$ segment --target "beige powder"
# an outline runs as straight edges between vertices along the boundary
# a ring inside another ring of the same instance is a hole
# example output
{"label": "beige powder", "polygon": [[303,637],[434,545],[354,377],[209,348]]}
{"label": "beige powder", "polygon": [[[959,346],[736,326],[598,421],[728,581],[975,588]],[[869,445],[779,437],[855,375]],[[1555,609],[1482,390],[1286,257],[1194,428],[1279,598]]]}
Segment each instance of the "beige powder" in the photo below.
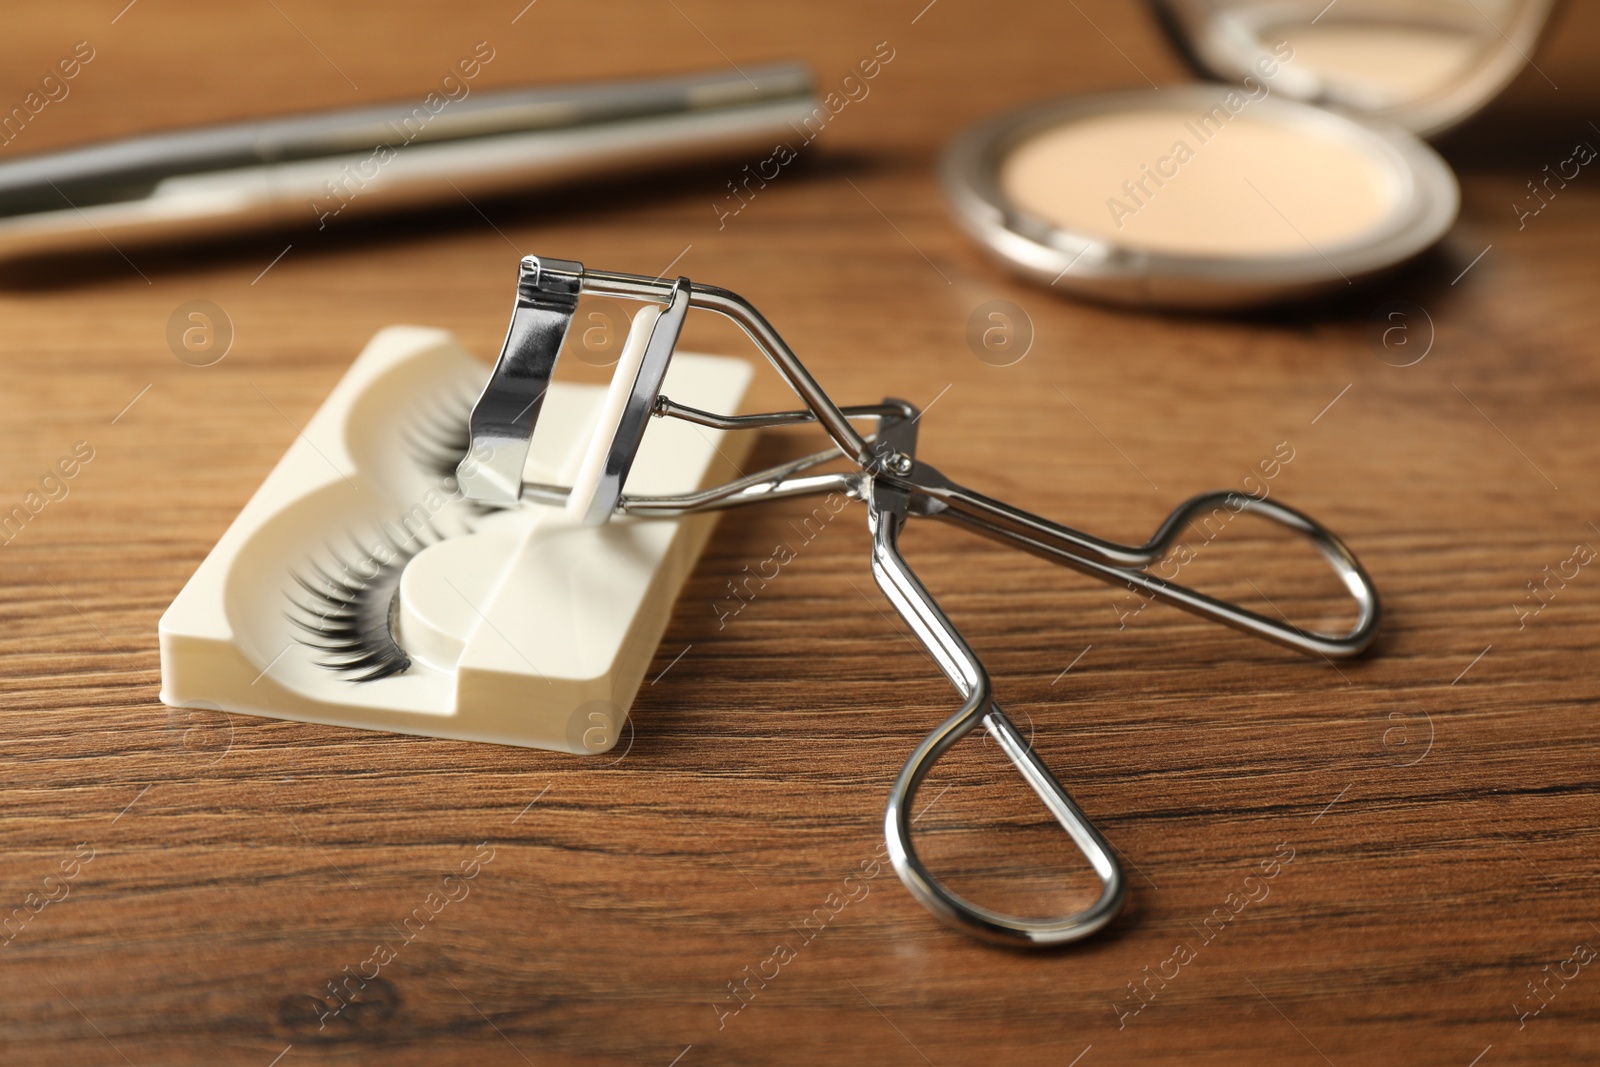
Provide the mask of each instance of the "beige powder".
{"label": "beige powder", "polygon": [[1250,114],[1248,99],[1231,118],[1224,109],[1203,125],[1200,114],[1174,109],[1153,109],[1104,114],[1068,122],[1021,143],[1002,164],[1000,177],[1003,193],[1026,211],[1067,230],[1110,239],[1120,245],[1155,251],[1202,255],[1287,255],[1332,249],[1364,236],[1386,220],[1399,199],[1397,179],[1383,157],[1337,135]]}

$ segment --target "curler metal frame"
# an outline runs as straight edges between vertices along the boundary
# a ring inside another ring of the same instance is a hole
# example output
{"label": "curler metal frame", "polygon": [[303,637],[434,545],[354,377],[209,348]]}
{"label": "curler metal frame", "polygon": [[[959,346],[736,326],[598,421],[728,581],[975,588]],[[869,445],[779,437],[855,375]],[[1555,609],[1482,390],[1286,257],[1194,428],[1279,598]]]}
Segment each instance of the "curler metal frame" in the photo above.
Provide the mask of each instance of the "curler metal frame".
{"label": "curler metal frame", "polygon": [[[669,310],[655,325],[647,358],[634,380],[627,408],[728,431],[817,422],[834,447],[698,492],[663,497],[622,493],[622,482],[643,437],[642,425],[627,420],[612,439],[604,470],[618,475],[605,491],[612,511],[588,517],[666,518],[809,494],[840,492],[865,502],[873,541],[872,570],[879,587],[923,643],[964,701],[960,709],[927,735],[910,756],[890,791],[884,821],[890,858],[900,878],[920,903],[953,926],[989,942],[1026,947],[1061,945],[1091,936],[1114,919],[1125,901],[1126,884],[1111,846],[1025,741],[994,699],[987,671],[904,559],[897,544],[902,527],[913,516],[941,519],[1097,578],[1299,651],[1337,659],[1360,655],[1375,640],[1381,618],[1377,591],[1354,555],[1328,529],[1294,509],[1234,492],[1201,493],[1177,507],[1144,545],[1125,545],[1098,538],[999,502],[951,481],[916,457],[917,408],[901,399],[854,407],[837,407],[757,309],[727,289],[659,278],[589,270],[576,263],[529,256],[521,264],[517,309],[500,359],[472,414],[470,457],[499,453],[507,462],[488,464],[493,480],[461,483],[468,497],[487,505],[506,506],[519,500],[564,505],[570,488],[525,482],[515,492],[508,472],[520,466],[579,293],[663,304]],[[911,840],[911,810],[917,790],[934,763],[955,743],[981,723],[1087,859],[1102,885],[1097,901],[1077,913],[1047,917],[1006,916],[955,894],[923,865]],[[1332,567],[1357,605],[1358,618],[1348,633],[1333,635],[1304,629],[1149,574],[1193,518],[1218,508],[1253,513],[1308,537]],[[800,410],[733,416],[678,405],[658,389],[688,308],[714,311],[738,324],[806,406]],[[840,457],[852,464],[846,471],[807,473]],[[852,419],[876,419],[875,433],[862,435]]]}

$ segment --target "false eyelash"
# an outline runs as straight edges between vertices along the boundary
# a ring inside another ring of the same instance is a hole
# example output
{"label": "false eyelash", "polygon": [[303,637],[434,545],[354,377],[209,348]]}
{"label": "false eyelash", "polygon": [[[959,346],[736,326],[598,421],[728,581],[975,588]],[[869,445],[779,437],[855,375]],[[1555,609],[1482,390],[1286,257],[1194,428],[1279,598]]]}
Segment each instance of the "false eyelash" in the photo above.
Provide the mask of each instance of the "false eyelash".
{"label": "false eyelash", "polygon": [[426,472],[435,476],[452,490],[456,487],[456,471],[471,446],[470,417],[476,395],[465,393],[456,393],[436,399],[412,415],[403,436],[406,447],[413,460]]}
{"label": "false eyelash", "polygon": [[312,577],[292,571],[293,581],[311,598],[309,605],[286,593],[292,607],[288,620],[310,637],[296,635],[297,642],[327,655],[317,665],[344,675],[359,683],[393,676],[409,669],[413,662],[393,634],[400,577],[407,563],[423,549],[447,536],[429,524],[401,543],[384,529],[382,538],[392,551],[387,560],[380,561],[377,554],[351,539],[357,554],[354,567],[332,548],[328,549],[339,573],[331,573],[314,559],[305,564]]}

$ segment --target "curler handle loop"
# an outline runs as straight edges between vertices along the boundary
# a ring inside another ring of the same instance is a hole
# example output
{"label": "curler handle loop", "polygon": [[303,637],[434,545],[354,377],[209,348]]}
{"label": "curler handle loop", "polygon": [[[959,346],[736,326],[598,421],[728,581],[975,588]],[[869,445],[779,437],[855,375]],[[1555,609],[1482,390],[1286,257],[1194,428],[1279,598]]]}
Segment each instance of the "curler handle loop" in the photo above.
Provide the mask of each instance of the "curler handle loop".
{"label": "curler handle loop", "polygon": [[[877,481],[867,502],[874,541],[873,570],[879,586],[933,656],[965,700],[961,709],[928,734],[911,754],[892,787],[885,814],[885,831],[890,859],[903,883],[917,900],[947,923],[983,940],[1020,947],[1050,947],[1090,937],[1114,919],[1124,904],[1126,889],[1123,875],[1108,843],[992,700],[990,683],[985,669],[903,559],[898,549],[898,533],[909,499],[903,489]],[[1086,858],[1101,883],[1101,893],[1090,906],[1073,914],[1043,917],[1012,916],[972,903],[948,888],[922,864],[911,839],[912,810],[918,787],[941,755],[981,722]]]}

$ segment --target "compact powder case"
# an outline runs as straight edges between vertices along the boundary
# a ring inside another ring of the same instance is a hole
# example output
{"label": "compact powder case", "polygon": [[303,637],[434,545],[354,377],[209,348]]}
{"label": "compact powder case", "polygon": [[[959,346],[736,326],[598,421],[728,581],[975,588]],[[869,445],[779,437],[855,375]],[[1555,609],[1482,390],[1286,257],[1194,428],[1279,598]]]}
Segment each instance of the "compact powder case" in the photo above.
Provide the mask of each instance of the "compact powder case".
{"label": "compact powder case", "polygon": [[1202,72],[1228,80],[1164,89],[1091,94],[1053,101],[986,122],[953,141],[942,162],[942,181],[961,224],[1004,263],[1030,278],[1061,290],[1118,303],[1177,308],[1235,308],[1294,299],[1341,287],[1404,262],[1439,241],[1457,216],[1459,193],[1454,173],[1423,139],[1464,120],[1504,89],[1533,51],[1553,0],[1338,0],[1157,0],[1153,6],[1176,43]]}

